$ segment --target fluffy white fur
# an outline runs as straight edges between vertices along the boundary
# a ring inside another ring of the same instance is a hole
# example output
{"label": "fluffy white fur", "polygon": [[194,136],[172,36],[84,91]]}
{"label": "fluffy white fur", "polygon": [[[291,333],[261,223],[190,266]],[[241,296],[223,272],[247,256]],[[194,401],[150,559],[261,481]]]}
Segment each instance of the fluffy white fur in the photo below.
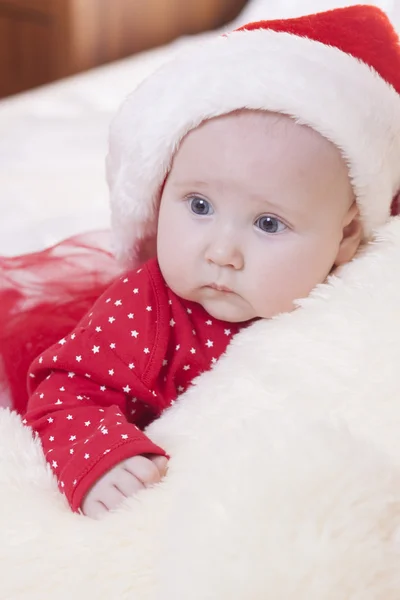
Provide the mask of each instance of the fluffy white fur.
{"label": "fluffy white fur", "polygon": [[400,393],[398,361],[400,353],[400,220],[392,220],[363,254],[301,304],[298,311],[269,321],[260,321],[238,335],[213,371],[207,373],[148,431],[171,455],[169,474],[161,485],[128,501],[125,506],[99,523],[70,512],[44,462],[39,445],[9,410],[0,411],[0,598],[6,600],[88,600],[315,600],[398,600],[400,593]]}
{"label": "fluffy white fur", "polygon": [[[349,163],[350,173],[363,218],[366,234],[386,221],[392,199],[400,187],[400,98],[393,88],[365,64],[338,49],[298,36],[261,29],[256,31],[244,31],[210,40],[185,53],[164,66],[134,91],[119,111],[111,127],[108,167],[115,251],[129,265],[141,258],[143,239],[155,236],[155,216],[161,187],[176,149],[185,134],[206,119],[241,108],[264,109],[294,115],[297,120],[311,126],[338,146]],[[154,98],[158,99],[155,109]]]}

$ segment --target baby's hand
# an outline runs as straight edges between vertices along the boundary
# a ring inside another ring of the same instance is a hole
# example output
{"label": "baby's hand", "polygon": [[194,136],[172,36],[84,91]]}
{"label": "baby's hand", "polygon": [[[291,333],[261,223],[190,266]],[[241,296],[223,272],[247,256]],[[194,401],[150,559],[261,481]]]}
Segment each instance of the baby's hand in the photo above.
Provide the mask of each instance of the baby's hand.
{"label": "baby's hand", "polygon": [[148,458],[141,456],[136,456],[121,462],[111,469],[96,482],[86,495],[83,501],[81,508],[84,515],[94,518],[98,518],[108,511],[115,508],[122,503],[125,498],[131,496],[140,490],[159,482],[165,474],[167,467],[167,458],[162,456],[155,456]]}

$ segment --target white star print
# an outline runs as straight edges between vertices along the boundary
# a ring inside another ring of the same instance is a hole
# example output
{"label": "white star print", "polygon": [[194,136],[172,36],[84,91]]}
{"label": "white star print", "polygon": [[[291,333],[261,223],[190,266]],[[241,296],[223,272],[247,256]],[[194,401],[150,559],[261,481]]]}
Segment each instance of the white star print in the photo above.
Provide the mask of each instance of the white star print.
{"label": "white star print", "polygon": [[55,404],[57,405],[61,405],[62,403],[62,402],[59,398]]}
{"label": "white star print", "polygon": [[102,328],[99,326],[98,325],[95,329],[95,331],[99,333],[100,332],[102,331]]}
{"label": "white star print", "polygon": [[191,348],[190,352],[191,354],[195,354],[196,353],[196,349],[195,348]]}
{"label": "white star print", "polygon": [[92,351],[95,355],[96,354],[100,352],[100,346],[98,346],[94,345],[92,349]]}
{"label": "white star print", "polygon": [[85,377],[90,379],[91,378],[91,374],[85,373]]}
{"label": "white star print", "polygon": [[56,461],[52,461],[52,466],[53,468],[57,468],[58,467],[58,463]]}
{"label": "white star print", "polygon": [[84,460],[85,458],[86,460],[90,458],[90,454],[86,453],[84,456]]}
{"label": "white star print", "polygon": [[64,338],[62,339],[58,342],[60,345],[64,345],[66,342],[66,341]]}
{"label": "white star print", "polygon": [[134,314],[133,313],[129,313],[128,316],[129,319],[133,319],[134,318]]}
{"label": "white star print", "polygon": [[170,326],[173,327],[174,327],[176,323],[173,318],[172,320],[171,318],[170,322]]}
{"label": "white star print", "polygon": [[53,357],[53,362],[57,362],[58,358],[56,355],[54,356]]}
{"label": "white star print", "polygon": [[74,449],[70,449],[69,451],[71,455],[74,454]]}
{"label": "white star print", "polygon": [[78,363],[81,362],[82,358],[82,357],[83,356],[80,355],[76,356],[76,360]]}
{"label": "white star print", "polygon": [[110,449],[106,449],[103,453],[103,455],[105,455],[109,453],[110,451]]}
{"label": "white star print", "polygon": [[64,389],[66,388],[62,387],[58,389],[60,390],[59,391],[63,392],[66,390]]}
{"label": "white star print", "polygon": [[116,306],[121,306],[122,304],[122,300],[118,299],[120,300],[118,300],[113,304]]}
{"label": "white star print", "polygon": [[115,349],[116,348],[116,344],[114,343],[110,343],[110,347],[111,349]]}
{"label": "white star print", "polygon": [[65,486],[64,482],[60,482],[60,485],[63,489]]}
{"label": "white star print", "polygon": [[133,291],[134,294],[138,294],[139,293],[139,289],[137,288],[136,287]]}
{"label": "white star print", "polygon": [[68,378],[72,378],[75,377],[75,373],[73,372],[69,372],[68,374]]}
{"label": "white star print", "polygon": [[180,348],[180,345],[179,344],[175,346],[177,347],[175,348],[177,352]]}
{"label": "white star print", "polygon": [[218,361],[217,360],[214,356],[211,360],[211,363],[214,364]]}
{"label": "white star print", "polygon": [[100,386],[100,391],[104,392],[105,390],[106,392],[106,386]]}
{"label": "white star print", "polygon": [[192,310],[189,308],[187,308],[187,312],[188,314],[192,314]]}
{"label": "white star print", "polygon": [[48,420],[48,424],[49,422],[50,424],[54,422],[54,419],[50,417],[46,420]]}
{"label": "white star print", "polygon": [[73,340],[76,338],[76,334],[74,333],[70,336],[72,341]]}
{"label": "white star print", "polygon": [[83,400],[83,396],[79,395],[77,397],[78,400]]}
{"label": "white star print", "polygon": [[76,440],[76,435],[71,435],[69,439],[69,441],[73,441]]}
{"label": "white star print", "polygon": [[125,385],[127,386],[123,387],[123,391],[126,393],[128,393],[132,390],[131,389],[129,385]]}
{"label": "white star print", "polygon": [[137,338],[139,334],[136,330],[132,330],[134,331],[131,331],[131,336]]}
{"label": "white star print", "polygon": [[108,372],[110,376],[113,376],[114,374],[114,369],[110,369]]}
{"label": "white star print", "polygon": [[209,348],[213,347],[213,341],[212,341],[208,339],[205,345]]}
{"label": "white star print", "polygon": [[111,298],[109,298],[104,302],[107,303],[111,302]]}
{"label": "white star print", "polygon": [[44,397],[44,393],[41,393],[39,396],[40,399],[43,399]]}
{"label": "white star print", "polygon": [[149,348],[145,347],[147,348],[144,348],[144,352],[145,354],[149,354],[150,352]]}
{"label": "white star print", "polygon": [[183,368],[184,371],[188,371],[190,369],[190,365],[185,365]]}
{"label": "white star print", "polygon": [[134,363],[131,363],[128,365],[129,369],[133,369],[135,367]]}
{"label": "white star print", "polygon": [[205,323],[206,325],[211,326],[212,324],[212,320],[207,320]]}
{"label": "white star print", "polygon": [[128,439],[128,435],[126,434],[121,434],[121,438],[125,440]]}
{"label": "white star print", "polygon": [[172,305],[172,300],[169,300],[168,303],[170,305]]}
{"label": "white star print", "polygon": [[43,360],[43,357],[40,357],[38,362],[40,363],[38,364],[42,364]]}
{"label": "white star print", "polygon": [[107,435],[108,433],[107,427],[106,429],[104,426],[101,430],[101,432],[103,435]]}
{"label": "white star print", "polygon": [[224,334],[227,336],[231,335],[231,330],[229,329],[224,329]]}
{"label": "white star print", "polygon": [[164,365],[162,366],[166,366],[168,364],[168,360],[164,359],[162,364]]}
{"label": "white star print", "polygon": [[77,484],[77,480],[75,479],[73,482],[73,486],[75,486]]}
{"label": "white star print", "polygon": [[32,373],[31,373],[28,375],[32,378],[35,378],[35,375]]}
{"label": "white star print", "polygon": [[127,283],[129,281],[128,278],[125,278],[123,281],[123,283]]}
{"label": "white star print", "polygon": [[184,387],[180,386],[178,386],[178,392],[183,392],[184,391]]}
{"label": "white star print", "polygon": [[73,420],[73,417],[70,413],[67,417],[67,420]]}
{"label": "white star print", "polygon": [[136,397],[132,397],[131,400],[132,403],[136,403],[137,402],[137,398]]}
{"label": "white star print", "polygon": [[54,436],[50,436],[49,439],[50,442],[54,441],[55,437],[54,439]]}
{"label": "white star print", "polygon": [[110,318],[109,316],[108,322],[112,324],[115,320],[115,319],[112,315]]}
{"label": "white star print", "polygon": [[85,420],[85,425],[86,427],[90,426],[91,422],[90,420],[86,421]]}
{"label": "white star print", "polygon": [[152,311],[152,307],[151,306],[147,306],[146,309],[147,312],[151,312]]}

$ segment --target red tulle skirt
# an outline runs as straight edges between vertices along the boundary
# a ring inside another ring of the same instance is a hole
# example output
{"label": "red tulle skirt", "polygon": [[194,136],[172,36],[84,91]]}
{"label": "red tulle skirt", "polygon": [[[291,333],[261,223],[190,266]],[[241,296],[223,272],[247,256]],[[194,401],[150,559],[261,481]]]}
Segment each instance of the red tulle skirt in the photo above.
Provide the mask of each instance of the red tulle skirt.
{"label": "red tulle skirt", "polygon": [[0,406],[8,405],[21,413],[25,411],[27,400],[27,386],[26,381],[29,365],[37,355],[71,331],[95,301],[121,271],[111,252],[108,232],[97,232],[74,237],[44,251],[11,258],[0,257]]}

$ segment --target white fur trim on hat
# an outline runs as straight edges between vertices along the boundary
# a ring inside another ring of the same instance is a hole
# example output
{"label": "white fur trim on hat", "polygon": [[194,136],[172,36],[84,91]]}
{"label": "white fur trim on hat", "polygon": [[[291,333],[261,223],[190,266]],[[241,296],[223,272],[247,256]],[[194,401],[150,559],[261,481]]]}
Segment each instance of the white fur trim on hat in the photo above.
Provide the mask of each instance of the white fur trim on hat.
{"label": "white fur trim on hat", "polygon": [[142,240],[154,237],[156,229],[156,213],[161,189],[175,152],[182,138],[204,120],[243,108],[268,110],[290,115],[300,123],[310,126],[337,145],[348,163],[352,182],[367,236],[387,220],[392,199],[400,187],[400,96],[385,80],[366,64],[336,48],[297,35],[260,29],[251,31],[238,31],[226,37],[219,37],[179,56],[152,75],[127,99],[112,123],[107,168],[110,190],[114,246],[117,256],[129,266],[140,262]]}

